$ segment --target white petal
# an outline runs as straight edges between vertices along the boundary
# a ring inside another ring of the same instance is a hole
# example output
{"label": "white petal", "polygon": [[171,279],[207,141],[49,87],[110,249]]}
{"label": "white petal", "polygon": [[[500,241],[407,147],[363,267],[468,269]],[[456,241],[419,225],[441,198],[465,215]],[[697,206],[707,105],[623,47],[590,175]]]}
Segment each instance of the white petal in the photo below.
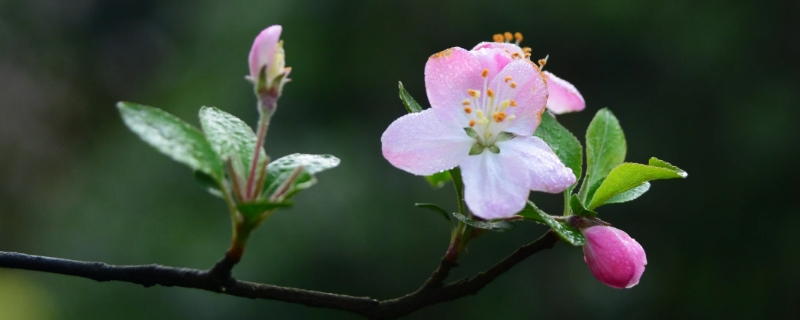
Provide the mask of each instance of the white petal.
{"label": "white petal", "polygon": [[531,136],[518,136],[513,139],[507,141],[496,143],[502,152],[510,152],[514,156],[524,160],[524,165],[527,169],[530,177],[529,186],[531,190],[552,193],[559,193],[575,183],[576,178],[571,169],[566,167],[557,156],[544,141],[537,137]]}
{"label": "white petal", "polygon": [[463,128],[447,125],[439,121],[433,109],[427,109],[423,111],[405,115],[396,120],[386,129],[381,138],[383,155],[390,163],[396,167],[416,175],[428,175],[457,166],[463,158],[467,157],[470,149],[475,140],[467,136]]}
{"label": "white petal", "polygon": [[465,188],[465,200],[472,213],[481,218],[488,220],[511,217],[523,209],[529,194],[529,178],[521,158],[515,157],[501,149],[500,154],[495,154],[487,150],[480,154],[466,157],[460,165]]}

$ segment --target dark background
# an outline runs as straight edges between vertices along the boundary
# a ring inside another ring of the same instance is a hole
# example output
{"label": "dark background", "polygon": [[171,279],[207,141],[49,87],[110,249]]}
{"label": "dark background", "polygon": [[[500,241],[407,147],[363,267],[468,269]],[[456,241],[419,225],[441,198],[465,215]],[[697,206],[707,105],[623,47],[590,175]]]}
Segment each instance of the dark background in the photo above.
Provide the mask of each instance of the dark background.
{"label": "dark background", "polygon": [[[392,120],[406,113],[397,97],[398,79],[426,106],[422,69],[429,55],[452,46],[469,48],[501,31],[521,31],[535,58],[550,55],[547,69],[577,86],[587,101],[587,110],[558,118],[580,138],[596,110],[609,106],[624,127],[629,147],[627,161],[642,162],[655,155],[690,172],[687,181],[656,181],[649,193],[635,202],[600,208],[601,217],[627,232],[645,247],[649,264],[640,284],[630,290],[615,290],[596,282],[583,261],[581,249],[561,243],[519,265],[474,296],[427,308],[409,316],[422,319],[535,318],[791,318],[800,315],[797,230],[800,223],[800,173],[795,165],[800,151],[800,50],[799,1],[464,1],[186,1],[0,0],[0,250],[120,264],[161,264],[197,268],[209,268],[226,250],[231,232],[226,206],[194,184],[190,171],[153,150],[126,129],[113,105],[123,99],[163,108],[196,125],[199,106],[217,106],[255,124],[255,101],[245,77],[247,53],[257,32],[272,24],[283,24],[287,63],[294,68],[267,139],[267,152],[274,158],[294,152],[337,154],[342,166],[319,176],[320,184],[296,197],[296,206],[275,215],[252,236],[247,254],[233,274],[243,280],[387,299],[415,290],[433,270],[448,243],[448,226],[435,214],[413,207],[413,202],[435,202],[455,210],[453,187],[433,191],[425,181],[392,167],[381,155],[380,135]],[[39,273],[0,269],[0,319],[97,319],[356,318],[348,313],[270,301],[255,301],[194,290],[110,283]],[[513,232],[487,235],[472,243],[454,277],[471,276],[547,230],[542,226],[521,222]],[[532,196],[546,211],[559,212],[561,196],[538,194]]]}

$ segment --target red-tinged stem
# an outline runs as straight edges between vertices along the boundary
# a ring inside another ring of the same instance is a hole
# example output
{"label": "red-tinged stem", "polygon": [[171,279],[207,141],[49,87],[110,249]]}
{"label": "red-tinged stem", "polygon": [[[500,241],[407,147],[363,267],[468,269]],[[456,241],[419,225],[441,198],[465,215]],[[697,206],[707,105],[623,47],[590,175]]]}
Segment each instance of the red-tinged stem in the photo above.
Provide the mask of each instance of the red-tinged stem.
{"label": "red-tinged stem", "polygon": [[256,144],[253,159],[251,166],[246,189],[246,196],[248,200],[252,200],[254,198],[253,189],[257,171],[261,148],[262,148],[265,138],[267,132],[267,128],[269,124],[269,113],[263,112],[261,118],[259,121],[259,125]]}

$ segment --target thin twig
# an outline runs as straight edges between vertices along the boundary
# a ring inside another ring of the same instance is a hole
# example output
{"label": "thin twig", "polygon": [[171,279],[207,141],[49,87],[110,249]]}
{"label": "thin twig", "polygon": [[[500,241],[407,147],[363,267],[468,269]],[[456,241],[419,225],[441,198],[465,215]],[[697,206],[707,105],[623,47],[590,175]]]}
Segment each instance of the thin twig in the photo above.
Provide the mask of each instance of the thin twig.
{"label": "thin twig", "polygon": [[[312,307],[337,309],[354,313],[373,319],[391,319],[406,315],[427,306],[457,299],[469,295],[473,295],[506,271],[528,257],[542,250],[552,248],[559,239],[551,231],[529,244],[523,246],[491,268],[471,278],[458,280],[441,286],[451,269],[455,264],[444,259],[437,269],[419,290],[401,297],[381,301],[367,297],[359,297],[277,286],[236,280],[230,277],[220,277],[209,271],[154,265],[115,266],[100,262],[87,262],[7,252],[0,252],[0,268],[29,270],[81,277],[102,282],[109,281],[122,281],[150,287],[156,285],[199,289],[246,298],[274,300],[301,304]],[[217,263],[224,264],[227,258]]]}

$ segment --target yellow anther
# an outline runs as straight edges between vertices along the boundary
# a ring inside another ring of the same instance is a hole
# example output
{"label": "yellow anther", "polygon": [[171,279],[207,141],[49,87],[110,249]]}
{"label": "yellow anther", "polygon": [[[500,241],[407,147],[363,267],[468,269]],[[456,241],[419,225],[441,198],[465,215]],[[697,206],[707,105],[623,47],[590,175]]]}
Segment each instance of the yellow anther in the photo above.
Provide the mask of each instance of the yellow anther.
{"label": "yellow anther", "polygon": [[514,59],[522,58],[522,54],[521,56],[518,52],[513,52],[515,53],[512,53],[511,57]]}
{"label": "yellow anther", "polygon": [[510,84],[510,87],[513,89],[517,87],[517,86],[516,82],[512,81]]}
{"label": "yellow anther", "polygon": [[511,76],[507,76],[504,78],[504,82],[507,83],[512,80],[512,77]]}
{"label": "yellow anther", "polygon": [[472,89],[468,89],[467,91],[468,95],[472,97],[478,99],[476,98],[480,97],[480,92],[476,90]]}
{"label": "yellow anther", "polygon": [[531,48],[529,47],[523,47],[522,50],[524,53],[529,53],[531,52]]}
{"label": "yellow anther", "polygon": [[500,42],[500,43],[504,42],[504,38],[502,34],[496,34],[492,36],[494,37],[493,38],[494,42]]}
{"label": "yellow anther", "polygon": [[514,39],[515,38],[517,42],[521,42],[523,39],[523,37],[521,33],[520,32],[516,32],[514,35]]}
{"label": "yellow anther", "polygon": [[472,108],[470,107],[465,107],[464,110],[464,112],[468,114],[472,112]]}
{"label": "yellow anther", "polygon": [[527,60],[529,58],[531,57],[531,53],[525,53],[524,56]]}
{"label": "yellow anther", "polygon": [[511,115],[509,116],[508,116],[507,120],[510,121],[514,120],[516,117],[515,115]]}
{"label": "yellow anther", "polygon": [[465,99],[462,103],[463,106],[469,106],[471,104],[469,100],[467,99]]}
{"label": "yellow anther", "polygon": [[487,92],[488,97],[493,98],[494,96],[494,91],[492,89],[488,89]]}
{"label": "yellow anther", "polygon": [[513,35],[509,32],[505,32],[503,35],[506,41],[509,41],[513,39]]}
{"label": "yellow anther", "polygon": [[470,127],[474,127],[475,123],[476,125],[476,120],[470,120],[469,125]]}
{"label": "yellow anther", "polygon": [[493,115],[492,115],[495,122],[502,122],[507,116],[507,115],[504,111],[500,111],[498,112],[494,112]]}
{"label": "yellow anther", "polygon": [[509,104],[510,104],[511,107],[515,107],[517,106],[517,102],[514,100],[510,100]]}
{"label": "yellow anther", "polygon": [[485,78],[488,76],[489,72],[489,70],[487,69],[483,69],[482,73],[481,74],[482,77]]}
{"label": "yellow anther", "polygon": [[504,100],[502,103],[502,108],[503,110],[507,109],[510,105],[510,101],[508,100]]}
{"label": "yellow anther", "polygon": [[481,110],[477,110],[476,112],[476,116],[479,120],[483,119],[487,119],[486,118],[483,111]]}

